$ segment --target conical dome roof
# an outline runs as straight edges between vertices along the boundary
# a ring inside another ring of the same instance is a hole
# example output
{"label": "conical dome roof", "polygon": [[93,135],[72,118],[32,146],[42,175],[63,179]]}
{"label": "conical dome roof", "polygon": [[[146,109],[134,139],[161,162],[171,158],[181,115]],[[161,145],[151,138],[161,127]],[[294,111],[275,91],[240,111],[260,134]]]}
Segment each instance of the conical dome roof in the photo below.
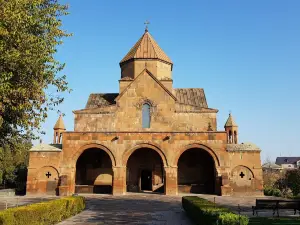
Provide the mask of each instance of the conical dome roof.
{"label": "conical dome roof", "polygon": [[66,130],[63,120],[62,116],[61,114],[57,121],[54,127],[55,131],[57,129],[61,129]]}
{"label": "conical dome roof", "polygon": [[120,64],[121,64],[132,59],[158,59],[170,64],[173,64],[171,60],[166,54],[159,46],[150,34],[146,28],[144,35],[143,33],[143,35],[131,49],[127,54],[121,61]]}
{"label": "conical dome roof", "polygon": [[234,120],[231,114],[232,113],[230,113],[228,118],[225,124],[225,127],[237,127],[237,125]]}

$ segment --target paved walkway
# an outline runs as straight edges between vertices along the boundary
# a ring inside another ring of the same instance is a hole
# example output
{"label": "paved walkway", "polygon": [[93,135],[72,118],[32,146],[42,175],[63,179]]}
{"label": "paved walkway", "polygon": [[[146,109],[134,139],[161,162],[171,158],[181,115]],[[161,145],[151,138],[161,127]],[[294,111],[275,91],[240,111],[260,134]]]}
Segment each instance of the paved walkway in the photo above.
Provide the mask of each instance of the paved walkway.
{"label": "paved walkway", "polygon": [[137,194],[129,195],[120,196],[98,195],[86,195],[87,201],[87,209],[79,214],[58,224],[61,225],[85,225],[120,224],[159,225],[193,225],[181,207],[181,197],[171,197],[163,195],[151,194]]}
{"label": "paved walkway", "polygon": [[[192,225],[192,223],[187,217],[181,206],[181,196],[168,196],[156,194],[142,193],[128,193],[122,196],[102,195],[85,195],[87,200],[87,208],[79,214],[60,223],[60,225],[79,225],[120,224],[136,224],[175,225]],[[220,205],[224,205],[237,213],[240,205],[241,213],[243,215],[253,216],[251,207],[255,204],[255,198],[270,198],[274,199],[276,197],[239,197],[229,196],[231,197],[208,195],[199,195],[198,196],[215,202]],[[53,199],[60,198],[53,196],[16,196],[6,197],[2,196],[0,199],[0,210],[5,209],[7,204],[8,207],[13,207],[30,204]],[[293,216],[294,210],[280,210],[280,215],[288,217],[299,217],[299,214]],[[273,217],[271,209],[266,211],[259,212],[259,217]]]}
{"label": "paved walkway", "polygon": [[[75,225],[126,224],[140,224],[147,225],[151,224],[156,225],[193,225],[181,207],[181,200],[182,196],[168,196],[155,194],[129,193],[123,196],[99,195],[86,195],[87,201],[87,209],[79,214],[58,224],[61,225]],[[242,215],[252,216],[252,207],[255,203],[256,198],[270,198],[274,199],[274,197],[253,197],[239,197],[229,196],[231,197],[208,195],[199,195],[198,196],[216,202],[216,203],[227,207],[238,213],[239,209]],[[281,210],[281,216],[294,217],[298,217],[298,215],[293,215],[293,210]],[[259,213],[259,217],[272,217],[272,211],[269,210]]]}

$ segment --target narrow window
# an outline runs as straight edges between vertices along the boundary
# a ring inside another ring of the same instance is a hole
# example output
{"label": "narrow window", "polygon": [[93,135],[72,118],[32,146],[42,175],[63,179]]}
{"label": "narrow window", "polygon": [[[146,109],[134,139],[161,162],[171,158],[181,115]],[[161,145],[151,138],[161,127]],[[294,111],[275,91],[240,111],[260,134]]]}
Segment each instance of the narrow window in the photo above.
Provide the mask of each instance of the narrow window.
{"label": "narrow window", "polygon": [[229,138],[228,143],[232,144],[233,143],[232,138],[232,131],[230,129],[229,134]]}
{"label": "narrow window", "polygon": [[146,103],[144,105],[143,103],[142,112],[142,127],[145,128],[150,128],[150,105]]}

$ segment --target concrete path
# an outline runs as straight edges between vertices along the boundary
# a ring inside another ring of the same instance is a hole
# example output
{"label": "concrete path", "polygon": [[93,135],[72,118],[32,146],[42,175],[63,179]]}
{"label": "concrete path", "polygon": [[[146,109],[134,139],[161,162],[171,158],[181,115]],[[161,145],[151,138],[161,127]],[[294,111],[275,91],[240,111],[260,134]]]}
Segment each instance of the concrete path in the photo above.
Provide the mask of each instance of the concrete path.
{"label": "concrete path", "polygon": [[[156,225],[193,225],[181,207],[181,200],[182,196],[168,196],[155,194],[141,193],[127,193],[127,195],[122,196],[100,195],[86,195],[87,203],[87,209],[81,213],[58,224],[61,225],[86,225],[115,224],[140,224],[147,225],[151,224]],[[197,196],[207,199],[211,201],[215,201],[218,205],[222,205],[238,213],[252,217],[252,207],[255,203],[256,198],[273,199],[277,199],[274,197],[256,197],[252,196],[246,197],[230,197],[198,194]],[[294,210],[281,210],[279,215],[287,217],[299,217],[299,215],[294,215]],[[259,217],[273,217],[271,209],[266,211],[259,212]]]}
{"label": "concrete path", "polygon": [[58,224],[61,225],[87,225],[94,224],[92,225],[109,224],[124,224],[163,225],[192,225],[192,223],[186,215],[181,206],[181,197],[179,196],[171,197],[163,195],[153,194],[131,194],[127,195],[121,196],[97,195],[86,195],[87,203],[87,208],[79,214]]}

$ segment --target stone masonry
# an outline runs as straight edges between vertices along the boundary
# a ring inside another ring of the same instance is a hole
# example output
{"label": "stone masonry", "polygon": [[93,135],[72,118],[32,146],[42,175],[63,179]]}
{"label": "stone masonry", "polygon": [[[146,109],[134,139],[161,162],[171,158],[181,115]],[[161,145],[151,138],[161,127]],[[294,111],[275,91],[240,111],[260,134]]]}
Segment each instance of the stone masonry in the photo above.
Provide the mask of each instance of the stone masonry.
{"label": "stone masonry", "polygon": [[[84,109],[73,111],[75,118],[74,131],[66,131],[61,116],[54,128],[54,140],[52,145],[41,144],[33,147],[30,152],[27,187],[27,194],[51,194],[68,195],[78,192],[94,192],[107,190],[114,195],[121,195],[131,190],[140,191],[154,191],[160,188],[167,195],[176,195],[180,192],[211,193],[222,195],[262,195],[262,172],[259,148],[253,144],[247,143],[238,144],[238,127],[231,114],[226,122],[224,131],[217,131],[217,109],[209,108],[202,88],[173,88],[172,72],[173,63],[158,45],[147,30],[120,63],[121,75],[119,93],[91,94]],[[88,156],[87,150],[92,151],[103,151],[109,157],[103,157],[99,154]],[[209,159],[205,163],[201,163],[201,157]],[[178,161],[185,159],[178,168]],[[132,155],[132,160],[131,167],[128,163]],[[79,161],[85,151],[84,160]],[[211,171],[210,175],[204,171]]]}

